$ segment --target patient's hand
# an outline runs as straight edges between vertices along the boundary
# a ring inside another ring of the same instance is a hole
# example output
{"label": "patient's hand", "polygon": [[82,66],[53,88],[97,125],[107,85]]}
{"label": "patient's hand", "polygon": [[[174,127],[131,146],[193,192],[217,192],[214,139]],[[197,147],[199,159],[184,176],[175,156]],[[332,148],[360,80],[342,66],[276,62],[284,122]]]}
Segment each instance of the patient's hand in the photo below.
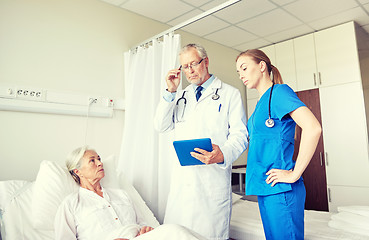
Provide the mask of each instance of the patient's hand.
{"label": "patient's hand", "polygon": [[142,234],[146,233],[152,230],[153,230],[153,228],[148,226],[143,226],[137,236],[138,236]]}

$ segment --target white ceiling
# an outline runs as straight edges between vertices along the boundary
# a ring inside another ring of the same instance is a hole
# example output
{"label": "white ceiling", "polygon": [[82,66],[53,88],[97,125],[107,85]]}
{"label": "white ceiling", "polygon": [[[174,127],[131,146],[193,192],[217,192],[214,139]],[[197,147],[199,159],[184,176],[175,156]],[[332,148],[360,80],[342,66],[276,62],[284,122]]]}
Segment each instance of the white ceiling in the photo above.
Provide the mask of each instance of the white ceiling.
{"label": "white ceiling", "polygon": [[[369,33],[369,0],[243,0],[212,15],[202,19],[183,28],[183,30],[207,39],[235,49],[241,51],[251,48],[258,48],[323,29],[353,20],[355,21]],[[155,20],[167,24],[171,26],[175,26],[223,3],[228,1],[224,0],[100,0],[105,2]]]}

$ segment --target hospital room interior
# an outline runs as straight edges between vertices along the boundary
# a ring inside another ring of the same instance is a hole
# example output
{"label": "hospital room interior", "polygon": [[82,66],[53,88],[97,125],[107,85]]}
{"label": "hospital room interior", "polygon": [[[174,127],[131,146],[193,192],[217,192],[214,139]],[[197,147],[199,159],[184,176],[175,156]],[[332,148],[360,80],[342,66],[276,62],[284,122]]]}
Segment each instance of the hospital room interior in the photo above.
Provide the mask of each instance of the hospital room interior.
{"label": "hospital room interior", "polygon": [[[306,190],[305,217],[305,239],[369,239],[369,183],[368,179],[369,165],[369,0],[229,0],[0,0],[0,206],[1,240],[26,239],[53,239],[52,219],[65,191],[69,186],[63,175],[66,156],[75,148],[87,145],[97,150],[104,164],[107,185],[126,189],[153,227],[163,223],[173,162],[168,160],[175,155],[172,132],[161,134],[153,128],[153,117],[162,92],[166,88],[164,78],[168,70],[180,67],[178,55],[181,47],[189,43],[198,43],[206,48],[209,59],[209,72],[240,91],[247,120],[251,116],[258,101],[258,92],[254,89],[246,89],[236,70],[236,57],[243,51],[256,48],[264,51],[281,73],[283,80],[312,111],[323,127],[316,151],[303,175]],[[229,232],[230,239],[265,239],[258,209],[256,196],[245,196],[245,174],[247,166],[247,149],[232,165],[232,213]],[[295,142],[299,143],[300,131],[296,128]],[[182,89],[189,84],[182,74]]]}

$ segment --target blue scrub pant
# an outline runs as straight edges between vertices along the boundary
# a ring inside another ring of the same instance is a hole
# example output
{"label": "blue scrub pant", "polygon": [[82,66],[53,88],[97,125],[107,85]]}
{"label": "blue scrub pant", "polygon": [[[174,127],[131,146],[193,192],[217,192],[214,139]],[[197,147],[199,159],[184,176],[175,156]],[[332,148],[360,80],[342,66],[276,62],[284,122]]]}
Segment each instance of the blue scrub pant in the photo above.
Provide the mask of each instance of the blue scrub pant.
{"label": "blue scrub pant", "polygon": [[306,192],[303,181],[301,179],[291,185],[293,189],[290,191],[272,195],[264,196],[258,196],[258,200],[259,208],[263,224],[265,235],[267,240],[304,240],[304,211]]}

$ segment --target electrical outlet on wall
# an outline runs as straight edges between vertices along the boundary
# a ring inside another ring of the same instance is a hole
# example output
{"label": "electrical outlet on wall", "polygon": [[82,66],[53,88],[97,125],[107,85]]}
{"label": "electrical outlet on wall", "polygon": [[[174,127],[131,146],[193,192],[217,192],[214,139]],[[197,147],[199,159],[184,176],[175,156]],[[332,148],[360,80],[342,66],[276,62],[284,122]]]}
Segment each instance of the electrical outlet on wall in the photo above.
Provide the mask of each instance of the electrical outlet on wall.
{"label": "electrical outlet on wall", "polygon": [[114,107],[114,100],[110,98],[108,98],[107,101],[107,106],[110,107]]}
{"label": "electrical outlet on wall", "polygon": [[88,104],[92,105],[90,106],[108,107],[113,107],[114,105],[114,100],[112,98],[97,96],[90,96],[88,99]]}
{"label": "electrical outlet on wall", "polygon": [[4,85],[0,84],[0,97],[3,98],[15,98],[16,96],[16,90],[15,92],[16,88],[14,86],[8,85]]}
{"label": "electrical outlet on wall", "polygon": [[44,91],[41,89],[32,88],[24,87],[17,87],[15,91],[15,97],[19,99],[25,100],[40,101],[44,101]]}

